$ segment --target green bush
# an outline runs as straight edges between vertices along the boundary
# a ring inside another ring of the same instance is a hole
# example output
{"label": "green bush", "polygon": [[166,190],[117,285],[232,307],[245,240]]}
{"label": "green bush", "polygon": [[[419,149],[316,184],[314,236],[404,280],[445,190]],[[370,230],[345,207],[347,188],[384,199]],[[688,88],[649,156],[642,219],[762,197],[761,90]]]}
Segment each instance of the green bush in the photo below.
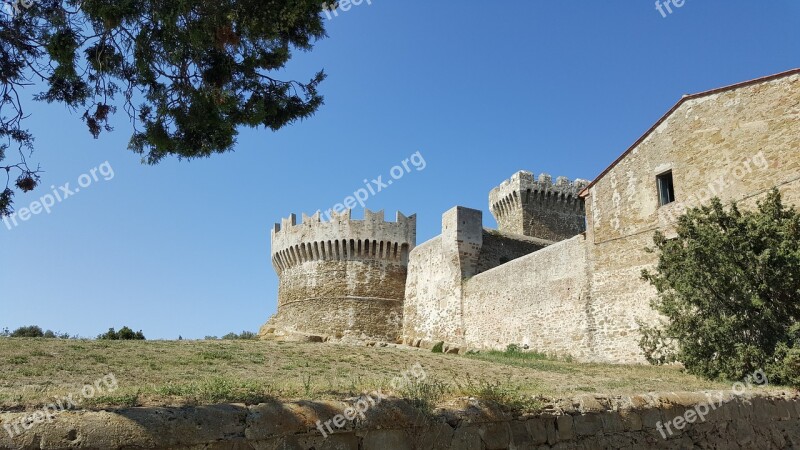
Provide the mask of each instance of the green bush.
{"label": "green bush", "polygon": [[117,332],[114,328],[109,328],[108,332],[105,333],[98,336],[97,339],[102,340],[144,340],[146,339],[141,330],[135,333],[130,327],[124,326]]}
{"label": "green bush", "polygon": [[19,337],[36,338],[45,337],[44,331],[38,326],[32,325],[18,328],[11,333],[11,337]]}
{"label": "green bush", "polygon": [[660,253],[658,265],[653,271],[643,271],[642,277],[654,286],[659,294],[652,306],[669,320],[657,326],[644,326],[640,344],[648,360],[655,365],[680,361],[690,373],[713,379],[723,378],[741,380],[759,370],[767,371],[771,383],[791,383],[800,387],[800,342],[797,323],[800,315],[800,214],[792,208],[784,207],[778,190],[773,190],[753,211],[741,212],[735,203],[726,209],[718,199],[713,199],[710,205],[690,210],[677,221],[677,238],[669,239],[659,232],[654,238],[655,248],[648,250]]}
{"label": "green bush", "polygon": [[517,354],[522,352],[522,350],[519,345],[515,344],[508,344],[505,351],[506,354],[511,355]]}
{"label": "green bush", "polygon": [[432,347],[432,353],[443,353],[444,342],[442,341],[440,342],[439,342]]}
{"label": "green bush", "polygon": [[232,332],[227,334],[222,337],[223,340],[252,340],[257,339],[257,335],[255,333],[248,331],[243,331],[240,335]]}

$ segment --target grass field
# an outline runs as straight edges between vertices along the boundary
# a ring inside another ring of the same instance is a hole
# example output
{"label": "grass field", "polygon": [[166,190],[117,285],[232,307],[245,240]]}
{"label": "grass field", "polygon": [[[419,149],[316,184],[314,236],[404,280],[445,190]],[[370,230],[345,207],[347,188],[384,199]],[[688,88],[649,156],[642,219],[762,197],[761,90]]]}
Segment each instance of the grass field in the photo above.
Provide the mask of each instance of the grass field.
{"label": "grass field", "polygon": [[[340,400],[380,389],[397,396],[432,404],[459,397],[473,396],[503,403],[529,402],[528,406],[534,409],[538,398],[561,398],[583,393],[619,395],[663,391],[691,391],[711,389],[730,389],[731,384],[710,382],[682,373],[678,368],[585,364],[544,359],[538,355],[508,355],[498,352],[459,356],[414,349],[357,347],[343,345],[248,341],[109,341],[0,338],[0,410],[11,411],[29,410],[52,402],[53,398],[80,393],[82,387],[113,372],[118,389],[93,397],[80,405],[87,409],[139,406],[173,406],[220,403],[257,403],[273,399]],[[411,377],[414,382],[392,386],[392,380],[419,363],[425,377]]]}

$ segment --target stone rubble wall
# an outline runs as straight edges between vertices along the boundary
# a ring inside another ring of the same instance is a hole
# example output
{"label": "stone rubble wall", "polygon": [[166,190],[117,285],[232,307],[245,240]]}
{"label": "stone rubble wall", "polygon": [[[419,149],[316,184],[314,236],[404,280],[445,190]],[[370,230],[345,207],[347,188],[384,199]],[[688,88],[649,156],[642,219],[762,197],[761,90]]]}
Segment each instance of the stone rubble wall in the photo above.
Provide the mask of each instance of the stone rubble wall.
{"label": "stone rubble wall", "polygon": [[[52,423],[40,423],[12,440],[6,433],[0,434],[0,450],[136,449],[187,450],[418,450],[603,449],[674,449],[697,448],[720,449],[780,449],[800,447],[800,399],[795,391],[735,395],[728,393],[669,393],[627,397],[607,397],[587,396],[551,403],[545,412],[520,416],[482,405],[475,400],[462,400],[462,408],[439,410],[434,418],[398,400],[387,399],[326,438],[318,429],[316,424],[347,413],[348,403],[303,401],[254,405],[224,405],[177,408],[135,408],[116,411],[60,413]],[[23,415],[17,414],[0,414],[0,428]],[[677,429],[676,417],[696,417],[691,423],[685,422]],[[709,410],[701,421],[689,411]],[[673,434],[662,432],[668,422]]]}

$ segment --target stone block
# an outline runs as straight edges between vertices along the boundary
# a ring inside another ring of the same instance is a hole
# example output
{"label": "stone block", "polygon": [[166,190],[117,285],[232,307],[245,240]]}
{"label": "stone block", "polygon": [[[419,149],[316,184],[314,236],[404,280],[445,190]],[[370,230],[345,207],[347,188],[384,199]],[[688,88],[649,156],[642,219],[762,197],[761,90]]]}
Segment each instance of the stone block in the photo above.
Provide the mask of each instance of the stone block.
{"label": "stone block", "polygon": [[642,418],[638,413],[631,410],[624,410],[620,412],[620,417],[622,421],[624,427],[626,431],[641,431],[643,427]]}
{"label": "stone block", "polygon": [[602,420],[599,414],[587,414],[573,417],[575,434],[579,437],[582,437],[595,435],[602,431],[602,427],[603,425]]}
{"label": "stone block", "polygon": [[388,449],[405,450],[415,450],[408,432],[404,430],[372,430],[367,432],[362,441],[361,450],[384,450]]}
{"label": "stone block", "polygon": [[450,450],[454,434],[454,429],[446,423],[435,423],[429,426],[417,428],[410,432],[413,438],[414,448],[418,450]]}
{"label": "stone block", "polygon": [[568,441],[573,439],[574,435],[574,430],[573,417],[569,415],[564,415],[556,417],[556,423],[557,435],[558,441]]}
{"label": "stone block", "polygon": [[454,432],[453,439],[451,445],[450,450],[483,450],[482,440],[477,427],[472,426],[471,426],[457,428]]}
{"label": "stone block", "polygon": [[478,432],[484,444],[486,450],[502,450],[507,449],[511,441],[511,430],[508,422],[499,422],[480,425],[478,428]]}
{"label": "stone block", "polygon": [[625,427],[621,417],[618,412],[614,411],[615,412],[610,412],[600,413],[599,416],[601,418],[602,426],[604,433],[615,433],[619,432],[624,431]]}
{"label": "stone block", "polygon": [[538,445],[547,443],[548,439],[547,428],[545,419],[539,418],[535,418],[526,421],[526,425],[528,433],[531,438],[533,444]]}

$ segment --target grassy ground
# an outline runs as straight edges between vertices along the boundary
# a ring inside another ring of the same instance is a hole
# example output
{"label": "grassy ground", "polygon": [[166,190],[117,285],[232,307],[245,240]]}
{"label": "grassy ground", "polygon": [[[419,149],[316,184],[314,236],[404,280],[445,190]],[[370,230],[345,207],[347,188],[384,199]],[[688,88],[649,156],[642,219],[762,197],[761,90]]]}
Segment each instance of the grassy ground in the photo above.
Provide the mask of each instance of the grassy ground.
{"label": "grassy ground", "polygon": [[[380,389],[424,403],[436,403],[450,398],[470,396],[510,403],[535,397],[556,398],[590,392],[617,395],[663,391],[690,391],[710,389],[730,389],[730,383],[712,383],[683,373],[675,368],[586,364],[549,360],[536,355],[506,355],[498,352],[464,356],[435,354],[428,351],[412,349],[357,347],[343,345],[246,341],[97,341],[0,338],[0,410],[29,410],[53,402],[53,398],[73,394],[77,399],[83,387],[113,372],[118,386],[113,392],[105,390],[79,405],[86,408],[133,406],[172,406],[229,402],[256,403],[272,399],[344,399]],[[404,371],[409,382],[392,384]]]}

